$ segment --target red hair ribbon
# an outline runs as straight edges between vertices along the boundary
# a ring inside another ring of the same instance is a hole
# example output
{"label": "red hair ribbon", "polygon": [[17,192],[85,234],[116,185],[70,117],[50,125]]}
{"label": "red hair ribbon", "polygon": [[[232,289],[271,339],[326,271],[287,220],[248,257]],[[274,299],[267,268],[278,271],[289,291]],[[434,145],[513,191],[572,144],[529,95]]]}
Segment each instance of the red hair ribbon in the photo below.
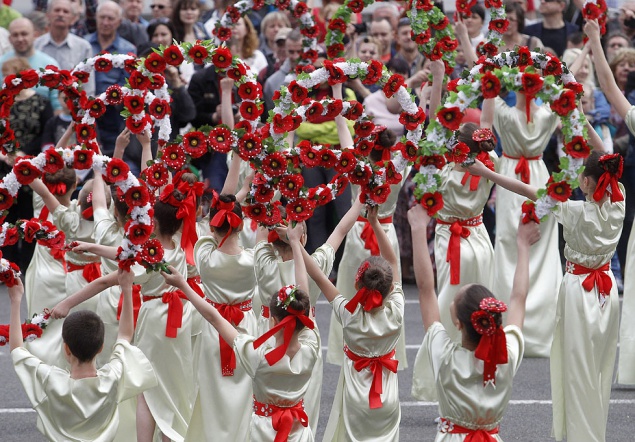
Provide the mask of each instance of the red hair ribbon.
{"label": "red hair ribbon", "polygon": [[[618,180],[621,176],[623,171],[623,159],[620,154],[612,154],[608,155],[603,155],[599,160],[599,165],[606,169],[599,179],[593,197],[595,201],[600,201],[608,192],[611,203],[615,202],[624,201],[624,196],[620,189]],[[603,165],[612,159],[619,158],[618,172],[614,173],[609,172]]]}
{"label": "red hair ribbon", "polygon": [[197,210],[196,199],[202,196],[204,191],[204,184],[201,182],[195,182],[193,185],[186,181],[180,181],[177,188],[185,197],[179,203],[178,210],[176,215],[177,219],[183,219],[183,224],[181,240],[181,246],[186,253],[186,259],[188,264],[194,264],[194,260],[193,249],[195,244],[198,240],[198,235],[196,229],[196,214]]}
{"label": "red hair ribbon", "polygon": [[483,380],[484,386],[491,382],[495,386],[495,378],[496,366],[499,364],[506,364],[508,361],[508,356],[506,342],[506,338],[504,330],[499,325],[492,334],[483,334],[479,343],[475,351],[475,358],[483,360],[484,364]]}
{"label": "red hair ribbon", "polygon": [[297,321],[299,321],[310,329],[314,329],[314,323],[304,312],[288,307],[286,311],[290,314],[284,318],[277,324],[254,341],[254,348],[258,348],[263,344],[271,337],[275,335],[279,330],[283,329],[283,344],[268,352],[265,356],[270,366],[271,366],[278,362],[284,356],[289,345],[294,332]]}
{"label": "red hair ribbon", "polygon": [[[465,185],[469,178],[470,182],[469,187],[470,191],[477,191],[481,176],[476,175],[472,175],[468,170],[466,170],[462,179],[461,184]],[[495,170],[494,164],[490,158],[488,152],[481,152],[475,157],[480,161],[489,169],[493,171]]]}
{"label": "red hair ribbon", "polygon": [[218,228],[222,227],[225,222],[229,223],[230,227],[218,246],[221,247],[225,241],[233,231],[235,228],[239,227],[243,220],[237,214],[233,212],[235,205],[234,201],[226,202],[221,201],[217,194],[214,191],[214,197],[212,201],[212,207],[218,211],[210,221],[210,225],[213,227]]}
{"label": "red hair ribbon", "polygon": [[397,374],[398,360],[393,359],[395,353],[394,349],[389,353],[382,356],[369,358],[357,355],[345,346],[344,350],[347,356],[353,361],[355,370],[359,372],[365,368],[369,368],[373,375],[373,379],[369,393],[369,405],[370,409],[382,408],[381,394],[383,393],[383,384],[382,380],[383,372],[383,367]]}
{"label": "red hair ribbon", "polygon": [[347,303],[345,307],[350,313],[354,312],[360,303],[365,311],[369,311],[375,308],[382,306],[383,302],[383,298],[381,294],[378,290],[374,289],[368,289],[367,287],[363,287],[358,290],[354,297]]}
{"label": "red hair ribbon", "polygon": [[59,183],[52,184],[46,181],[45,182],[45,183],[49,191],[54,195],[62,196],[66,194],[68,189],[66,183],[62,182],[57,182]]}

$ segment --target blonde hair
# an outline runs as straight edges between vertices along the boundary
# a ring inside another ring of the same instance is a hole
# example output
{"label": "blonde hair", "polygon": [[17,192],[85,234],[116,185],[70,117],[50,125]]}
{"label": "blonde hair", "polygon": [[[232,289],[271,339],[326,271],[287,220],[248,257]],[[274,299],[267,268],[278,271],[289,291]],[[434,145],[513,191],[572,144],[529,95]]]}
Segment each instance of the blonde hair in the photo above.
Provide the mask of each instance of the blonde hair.
{"label": "blonde hair", "polygon": [[247,31],[242,46],[242,53],[241,55],[243,59],[248,59],[253,56],[254,52],[259,48],[259,39],[256,31],[251,20],[246,16],[241,17],[244,21]]}
{"label": "blonde hair", "polygon": [[[561,59],[569,68],[582,53],[582,50],[578,48],[571,48],[565,50]],[[585,58],[586,60],[589,72],[587,79],[584,80],[585,83],[588,83],[595,87],[595,74],[593,64],[591,57],[587,54]]]}
{"label": "blonde hair", "polygon": [[629,48],[623,48],[618,51],[614,56],[609,65],[614,77],[616,72],[617,66],[623,62],[631,63],[635,63],[635,48]]}
{"label": "blonde hair", "polygon": [[[27,58],[23,57],[13,57],[8,59],[3,63],[2,68],[3,73],[8,72],[9,74],[13,73],[17,73],[23,71],[31,69],[31,66]],[[9,70],[14,67],[17,70]]]}

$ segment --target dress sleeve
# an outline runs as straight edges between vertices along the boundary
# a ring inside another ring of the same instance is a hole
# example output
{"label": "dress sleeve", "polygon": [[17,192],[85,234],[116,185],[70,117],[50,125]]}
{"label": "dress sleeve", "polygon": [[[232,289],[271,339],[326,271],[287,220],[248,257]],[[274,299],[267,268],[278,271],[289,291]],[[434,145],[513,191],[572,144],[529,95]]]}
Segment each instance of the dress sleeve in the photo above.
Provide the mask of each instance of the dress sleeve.
{"label": "dress sleeve", "polygon": [[333,247],[329,244],[322,244],[311,256],[314,261],[315,261],[322,272],[323,273],[328,276],[331,272],[335,258],[335,251]]}
{"label": "dress sleeve", "polygon": [[68,236],[72,237],[76,237],[78,231],[80,226],[80,215],[72,210],[65,206],[60,204],[55,210],[52,214],[53,223]]}
{"label": "dress sleeve", "polygon": [[101,208],[94,211],[93,217],[94,219],[94,237],[96,244],[108,246],[118,246],[123,238],[120,232],[119,226],[114,218],[107,209]]}
{"label": "dress sleeve", "polygon": [[427,352],[433,372],[434,378],[437,379],[443,357],[450,347],[452,343],[450,338],[443,326],[440,322],[435,322],[427,330],[422,346]]}
{"label": "dress sleeve", "polygon": [[301,344],[311,349],[317,358],[321,347],[319,334],[318,334],[316,329],[312,330],[306,327],[298,334],[298,339]]}
{"label": "dress sleeve", "polygon": [[[265,241],[261,241],[254,247],[254,268],[258,285],[266,285],[269,279],[268,275],[274,270],[273,267],[277,267],[278,260],[272,245]],[[267,281],[263,281],[264,277]]]}
{"label": "dress sleeve", "polygon": [[524,350],[524,338],[521,330],[517,326],[509,325],[504,328],[506,338],[508,353],[508,363],[512,364],[514,374],[516,373],[523,358]]}
{"label": "dress sleeve", "polygon": [[635,105],[628,110],[626,115],[625,118],[625,122],[631,134],[635,135]]}
{"label": "dress sleeve", "polygon": [[245,370],[250,377],[254,378],[262,361],[265,360],[264,355],[269,349],[269,347],[266,343],[256,349],[255,349],[253,344],[255,339],[253,336],[241,333],[235,338],[233,346],[237,361]]}
{"label": "dress sleeve", "polygon": [[11,354],[15,371],[33,407],[39,405],[47,396],[45,388],[49,375],[53,367],[43,363],[40,359],[32,355],[25,347],[20,347],[13,350]]}
{"label": "dress sleeve", "polygon": [[400,324],[403,322],[404,310],[404,295],[401,283],[395,283],[393,290],[384,301],[384,309],[391,322]]}
{"label": "dress sleeve", "polygon": [[554,208],[552,213],[557,221],[564,226],[569,226],[575,223],[577,223],[585,202],[581,201],[568,200],[564,202],[559,202]]}
{"label": "dress sleeve", "polygon": [[151,364],[142,351],[125,340],[120,339],[115,343],[109,364],[110,368],[118,379],[117,401],[121,402],[125,400],[136,396],[144,391],[157,386],[157,379],[155,373]]}
{"label": "dress sleeve", "polygon": [[336,318],[343,327],[347,322],[351,315],[349,311],[345,309],[345,307],[349,300],[345,298],[339,293],[331,303],[332,308]]}
{"label": "dress sleeve", "polygon": [[200,272],[202,264],[208,260],[210,256],[218,247],[215,240],[211,237],[201,237],[196,243],[194,249],[194,255],[195,263]]}

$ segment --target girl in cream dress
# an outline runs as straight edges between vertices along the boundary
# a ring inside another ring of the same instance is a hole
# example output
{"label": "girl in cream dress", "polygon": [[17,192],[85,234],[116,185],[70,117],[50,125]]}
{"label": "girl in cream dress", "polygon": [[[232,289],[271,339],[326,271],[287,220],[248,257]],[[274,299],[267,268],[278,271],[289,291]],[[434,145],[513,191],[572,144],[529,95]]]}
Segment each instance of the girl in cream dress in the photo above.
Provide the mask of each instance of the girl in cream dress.
{"label": "girl in cream dress", "polygon": [[[525,110],[526,97],[521,91],[516,96],[517,102],[515,107],[508,107],[500,97],[495,98],[494,126],[500,138],[503,150],[497,169],[501,174],[541,188],[545,185],[549,177],[548,171],[542,159],[542,155],[552,134],[558,123],[557,116],[546,105],[538,106],[531,100],[529,114]],[[525,357],[549,357],[555,320],[555,295],[562,279],[561,264],[558,243],[558,234],[557,223],[550,217],[540,224],[542,241],[532,250],[530,268],[530,278],[533,282],[527,305],[527,312],[525,320]],[[508,302],[511,291],[517,252],[516,248],[517,220],[520,215],[524,198],[505,189],[497,189],[496,200],[496,239],[494,249],[494,291],[501,300]]]}
{"label": "girl in cream dress", "polygon": [[[424,327],[426,331],[423,347],[433,369],[439,403],[440,419],[435,442],[458,442],[466,440],[487,440],[502,441],[498,434],[498,427],[511,397],[513,379],[521,363],[524,345],[522,330],[527,294],[529,288],[528,267],[530,245],[538,240],[540,235],[538,227],[535,223],[520,224],[518,231],[518,262],[515,273],[506,327],[502,327],[502,313],[508,309],[506,305],[494,297],[490,290],[479,284],[466,285],[457,294],[451,306],[451,314],[461,333],[461,343],[453,342],[441,321],[431,261],[427,249],[414,248],[414,266]],[[430,217],[421,205],[416,205],[408,213],[411,228],[413,243],[425,242]],[[494,340],[500,344],[495,351],[489,352]],[[496,355],[491,362],[485,362],[491,355]]]}

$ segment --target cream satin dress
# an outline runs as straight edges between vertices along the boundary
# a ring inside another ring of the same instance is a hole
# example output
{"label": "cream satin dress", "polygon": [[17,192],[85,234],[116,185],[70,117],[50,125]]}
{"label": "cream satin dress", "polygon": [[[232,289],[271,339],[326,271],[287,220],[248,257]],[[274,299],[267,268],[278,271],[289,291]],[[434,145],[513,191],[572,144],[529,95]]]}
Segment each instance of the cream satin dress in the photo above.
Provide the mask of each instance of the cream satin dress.
{"label": "cream satin dress", "polygon": [[[54,258],[48,247],[36,244],[34,253],[26,272],[24,283],[28,314],[29,318],[41,313],[46,309],[51,309],[66,298],[66,272],[63,262]],[[41,337],[29,343],[25,343],[25,347],[44,363],[67,369],[68,364],[63,352],[62,327],[63,320],[51,320]],[[34,193],[34,216],[38,218],[44,205],[43,201],[38,195]],[[52,221],[50,213],[47,220]]]}
{"label": "cream satin dress", "polygon": [[[323,441],[371,440],[378,442],[399,441],[400,406],[397,374],[382,366],[382,383],[383,391],[381,395],[382,408],[369,409],[369,394],[373,379],[373,372],[367,367],[358,372],[354,367],[353,361],[346,357],[342,366],[333,404]],[[353,314],[344,308],[349,301],[340,294],[331,303],[337,321],[343,326],[345,342],[352,352],[360,356],[373,357],[383,356],[394,350],[401,335],[404,311],[404,294],[400,283],[395,283],[392,292],[383,300],[383,305],[368,312],[359,304]]]}
{"label": "cream satin dress", "polygon": [[[450,313],[450,306],[459,290],[466,285],[476,283],[484,286],[491,290],[494,286],[493,275],[494,251],[487,230],[483,224],[463,227],[469,231],[469,237],[460,239],[460,284],[450,284],[450,263],[446,261],[451,236],[450,225],[437,223],[435,233],[435,258],[437,273],[438,298],[441,322],[453,342],[461,343],[461,334],[452,321]],[[441,179],[440,189],[444,196],[444,206],[438,213],[439,220],[450,222],[469,219],[481,215],[489,197],[493,183],[483,178],[478,179],[478,186],[475,191],[470,190],[471,175],[465,184],[461,184],[466,172],[455,170],[454,163],[445,166],[440,173]],[[413,372],[412,394],[416,399],[432,401],[437,401],[436,389],[426,349],[422,346],[418,351]],[[499,159],[494,153],[490,153],[490,157],[495,164]]]}
{"label": "cream satin dress", "polygon": [[[609,269],[612,286],[610,294],[602,306],[598,298],[598,288],[588,292],[581,285],[588,275],[574,275],[566,272],[558,295],[556,325],[551,355],[551,383],[553,406],[553,434],[558,442],[565,437],[570,441],[604,442],[605,438],[612,379],[616,355],[619,326],[619,299],[615,279]],[[568,201],[557,206],[553,216],[564,226],[565,256],[569,261],[591,269],[600,267],[610,261],[616,249],[622,230],[625,213],[625,201],[613,203],[609,201],[600,206],[594,202],[584,201]]]}
{"label": "cream satin dress", "polygon": [[[558,230],[556,220],[551,215],[540,223],[541,240],[532,246],[529,268],[530,287],[526,307],[526,315],[524,325],[525,357],[548,357],[550,352],[553,330],[555,323],[556,297],[562,278],[560,255],[558,245]],[[504,154],[517,158],[521,156],[530,157],[542,156],[549,140],[558,123],[557,115],[551,112],[547,106],[543,105],[531,115],[531,122],[527,124],[526,113],[514,107],[507,106],[501,98],[495,98],[496,108],[494,124],[501,141]],[[516,239],[522,204],[526,198],[498,186],[496,198],[496,238],[494,250],[494,279],[495,285],[492,290],[498,298],[507,303],[510,297],[517,259]],[[530,185],[543,188],[550,177],[543,160],[529,160],[528,164],[530,175]],[[499,161],[497,170],[501,174],[512,178],[521,179],[515,171],[519,160],[502,156]]]}
{"label": "cream satin dress", "polygon": [[[284,261],[276,254],[275,249],[269,242],[261,241],[256,246],[254,251],[256,278],[258,285],[258,293],[262,305],[269,306],[271,296],[277,295],[279,288],[295,283],[295,268],[293,260]],[[309,419],[309,423],[314,437],[318,426],[323,375],[323,362],[321,342],[305,397],[305,410]],[[335,258],[335,250],[328,244],[324,244],[315,251],[311,256],[323,273],[328,276],[332,269]],[[309,277],[309,292],[311,307],[315,307],[321,291],[315,282]],[[269,330],[270,320],[259,314],[259,336]],[[319,334],[319,330],[315,321],[315,331]],[[314,321],[313,312],[312,308],[311,317]]]}
{"label": "cream satin dress", "polygon": [[[194,352],[194,364],[198,390],[194,397],[194,409],[186,440],[196,442],[207,440],[212,434],[216,440],[241,442],[247,440],[251,416],[253,391],[251,379],[244,368],[238,364],[232,376],[223,376],[221,369],[219,339],[219,334],[212,325],[204,320],[201,334],[197,337]],[[243,249],[239,255],[229,255],[217,250],[217,244],[212,237],[202,237],[197,242],[194,250],[195,262],[201,276],[203,289],[207,299],[220,304],[238,304],[253,299],[256,283],[254,272],[254,258],[252,249]],[[254,336],[257,332],[257,320],[253,310],[243,312],[244,316],[236,328],[239,332]]]}
{"label": "cream satin dress", "polygon": [[[144,398],[156,422],[158,430],[175,442],[183,442],[192,413],[194,393],[193,355],[192,351],[191,322],[194,309],[189,302],[183,301],[182,327],[178,329],[176,338],[166,337],[168,305],[162,302],[162,294],[178,290],[167,284],[159,272],[151,272],[135,276],[134,284],[141,284],[141,295],[155,298],[143,302],[140,308],[135,333],[134,342],[146,355],[153,365],[158,381],[158,386],[144,392]],[[164,249],[164,259],[170,265],[174,266],[179,273],[183,275],[187,272],[185,253],[173,242],[174,249]]]}
{"label": "cream satin dress", "polygon": [[[625,267],[622,271],[624,282],[622,309],[619,334],[620,349],[619,354],[617,377],[616,382],[629,385],[635,385],[635,321],[631,320],[635,317],[635,231],[631,228],[627,250],[627,255]],[[631,107],[626,116],[625,121],[631,133],[635,134],[635,107]]]}
{"label": "cream satin dress", "polygon": [[[281,360],[270,366],[265,358],[265,354],[274,347],[266,343],[257,349],[253,347],[254,337],[243,334],[237,336],[233,344],[238,363],[247,373],[252,380],[254,398],[261,403],[279,406],[293,406],[304,398],[306,406],[309,400],[306,396],[314,370],[314,366],[320,351],[320,340],[317,332],[305,328],[299,333],[298,340],[302,346],[292,358],[285,354]],[[249,425],[249,437],[244,440],[259,441],[273,441],[277,434],[272,425],[272,417],[262,416],[251,413],[251,421]],[[312,442],[314,438],[311,428],[302,426],[298,421],[294,421],[288,442]]]}
{"label": "cream satin dress", "polygon": [[[360,238],[366,222],[356,221],[346,237],[344,251],[338,269],[337,288],[340,294],[349,301],[356,293],[355,286],[355,276],[359,267],[363,261],[371,256],[370,251],[364,247],[364,241]],[[327,362],[341,366],[344,359],[343,346],[342,326],[336,319],[333,312],[330,323],[327,356]],[[391,192],[386,202],[380,205],[378,215],[379,219],[393,216],[396,208],[399,192],[412,168],[408,166],[402,173],[403,178],[400,183],[391,185]],[[405,330],[402,324],[402,332],[396,348],[396,358],[399,362],[399,369],[402,370],[408,367],[405,345]],[[387,235],[397,257],[397,261],[400,265],[400,255],[398,239],[393,223],[381,225]],[[352,186],[352,203],[358,199],[360,190],[359,186]]]}
{"label": "cream satin dress", "polygon": [[[492,430],[500,424],[512,394],[512,382],[522,360],[524,346],[523,334],[517,326],[508,326],[504,328],[507,343],[508,363],[497,365],[495,377],[495,387],[491,385],[483,386],[483,361],[475,358],[474,352],[466,349],[451,339],[440,322],[436,322],[428,328],[422,344],[433,370],[439,403],[440,416],[456,424],[469,429],[477,429]],[[467,434],[454,434],[442,432],[441,424],[434,442],[460,442],[466,439]],[[498,434],[491,436],[497,441],[503,441]]]}
{"label": "cream satin dress", "polygon": [[158,384],[151,364],[141,351],[124,340],[118,340],[114,348],[109,363],[98,369],[96,378],[72,379],[69,372],[60,368],[45,364],[23,348],[17,348],[11,353],[14,367],[30,401],[38,415],[38,429],[51,441],[82,441],[109,442],[113,440],[119,426],[118,403],[135,396]]}

